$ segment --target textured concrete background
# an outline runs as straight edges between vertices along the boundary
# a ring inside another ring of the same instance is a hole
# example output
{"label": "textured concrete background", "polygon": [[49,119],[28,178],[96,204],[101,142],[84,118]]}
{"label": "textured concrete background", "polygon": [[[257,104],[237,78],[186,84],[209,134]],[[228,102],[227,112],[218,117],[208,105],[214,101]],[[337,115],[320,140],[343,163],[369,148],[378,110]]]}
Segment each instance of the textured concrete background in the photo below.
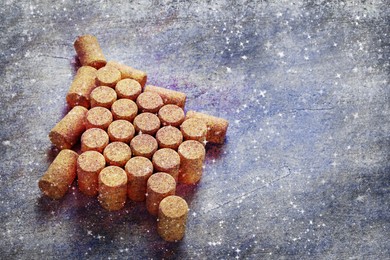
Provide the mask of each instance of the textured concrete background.
{"label": "textured concrete background", "polygon": [[[236,258],[245,259],[390,259],[390,151],[389,25],[390,11],[385,1],[206,1],[134,1],[112,4],[107,1],[5,1],[0,5],[0,90],[0,140],[0,222],[0,259],[92,258],[105,259],[164,258],[201,259],[209,258],[224,259]],[[128,202],[124,210],[112,214],[103,210],[96,201],[79,193],[76,186],[60,201],[52,201],[42,196],[36,183],[56,154],[46,135],[66,111],[65,96],[77,68],[73,43],[77,36],[85,33],[96,34],[108,59],[118,60],[148,72],[150,83],[188,93],[187,109],[199,110],[228,119],[231,123],[225,145],[208,147],[204,176],[196,187],[180,186],[178,193],[188,201],[191,209],[185,239],[179,243],[171,244],[162,241],[157,235],[155,219],[148,215],[143,204]]]}

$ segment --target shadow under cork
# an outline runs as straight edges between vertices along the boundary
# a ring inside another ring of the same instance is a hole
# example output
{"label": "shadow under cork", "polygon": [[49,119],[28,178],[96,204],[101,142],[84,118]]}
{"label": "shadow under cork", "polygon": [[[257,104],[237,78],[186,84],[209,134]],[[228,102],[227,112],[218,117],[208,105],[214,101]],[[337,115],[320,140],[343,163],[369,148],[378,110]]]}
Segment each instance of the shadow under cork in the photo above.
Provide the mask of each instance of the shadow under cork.
{"label": "shadow under cork", "polygon": [[205,149],[206,147],[206,151],[205,162],[216,160],[220,159],[225,153],[226,155],[226,140],[224,144],[221,144],[207,143]]}

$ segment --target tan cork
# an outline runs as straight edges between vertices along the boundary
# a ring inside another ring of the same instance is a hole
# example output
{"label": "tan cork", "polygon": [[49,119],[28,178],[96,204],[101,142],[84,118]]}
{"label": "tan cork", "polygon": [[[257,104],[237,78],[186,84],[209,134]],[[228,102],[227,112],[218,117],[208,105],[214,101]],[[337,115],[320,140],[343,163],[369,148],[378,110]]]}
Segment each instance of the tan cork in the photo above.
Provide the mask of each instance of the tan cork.
{"label": "tan cork", "polygon": [[125,98],[130,99],[134,101],[136,101],[137,97],[141,94],[142,90],[142,88],[138,81],[131,79],[126,78],[128,79],[123,79],[119,81],[116,85],[115,90],[117,94],[118,98]]}
{"label": "tan cork", "polygon": [[125,171],[121,168],[117,166],[109,166],[102,169],[98,177],[99,183],[99,192],[98,199],[102,207],[110,211],[118,210],[124,207],[126,201],[127,195],[127,175]]}
{"label": "tan cork", "polygon": [[67,102],[70,107],[81,106],[88,108],[90,107],[90,94],[96,86],[95,84],[96,74],[97,70],[95,68],[88,66],[81,66],[78,70],[74,78],[66,97]]}
{"label": "tan cork", "polygon": [[96,82],[98,86],[106,86],[110,87],[115,88],[117,82],[121,80],[121,75],[120,71],[113,67],[109,66],[106,66],[99,69],[98,70],[96,74]]}
{"label": "tan cork", "polygon": [[161,172],[157,172],[148,178],[147,185],[146,208],[151,215],[157,216],[160,202],[166,197],[170,195],[174,195],[176,191],[176,183],[173,177],[167,173]]}
{"label": "tan cork", "polygon": [[109,126],[107,130],[108,135],[111,142],[118,141],[126,143],[129,143],[134,136],[135,132],[135,128],[134,127],[129,121],[123,120],[114,120]]}
{"label": "tan cork", "polygon": [[183,142],[178,149],[178,153],[180,157],[180,162],[179,181],[180,183],[189,184],[196,184],[200,179],[202,175],[203,169],[203,164],[205,156],[205,150],[204,146],[200,142],[192,140],[188,140]]}
{"label": "tan cork", "polygon": [[135,132],[144,134],[155,135],[158,130],[159,130],[160,126],[160,121],[158,117],[155,114],[147,112],[146,112],[139,114],[135,117],[133,123],[135,128]]}
{"label": "tan cork", "polygon": [[83,133],[81,137],[81,150],[82,152],[89,151],[96,151],[102,153],[105,147],[108,145],[109,141],[109,137],[107,133],[103,130],[99,128],[90,128]]}
{"label": "tan cork", "polygon": [[187,203],[184,199],[176,195],[172,195],[165,198],[160,202],[159,207],[157,227],[158,234],[166,241],[173,242],[179,241],[184,237],[185,233],[187,218],[189,209]]}
{"label": "tan cork", "polygon": [[182,92],[172,90],[164,88],[151,85],[148,85],[144,87],[144,92],[153,92],[158,94],[162,97],[164,104],[173,104],[178,106],[182,108],[184,108],[186,100],[186,94]]}
{"label": "tan cork", "polygon": [[80,137],[85,130],[85,120],[86,114],[88,110],[84,107],[80,106],[76,106],[71,110],[70,110],[64,118],[58,122],[50,132],[49,137],[52,143],[59,149],[70,149],[74,144],[78,142]]}
{"label": "tan cork", "polygon": [[180,130],[175,127],[171,126],[166,126],[159,129],[156,134],[156,139],[160,148],[170,148],[176,150],[177,150],[179,146],[182,142],[183,140],[183,136]]}
{"label": "tan cork", "polygon": [[137,97],[136,102],[138,109],[142,112],[158,113],[159,109],[164,105],[162,98],[157,93],[151,92],[143,92]]}
{"label": "tan cork", "polygon": [[131,157],[131,151],[130,147],[126,143],[120,142],[113,142],[108,144],[105,148],[103,152],[103,154],[106,160],[107,164],[116,166],[123,167]]}
{"label": "tan cork", "polygon": [[98,176],[101,170],[105,167],[106,163],[104,156],[100,153],[95,151],[87,151],[81,154],[80,154],[77,160],[77,178],[79,190],[83,193],[89,196],[96,196],[98,193]]}
{"label": "tan cork", "polygon": [[132,158],[126,163],[125,168],[128,178],[128,186],[127,190],[128,198],[134,201],[144,201],[146,197],[145,198],[147,182],[148,178],[152,175],[153,171],[153,165],[151,161],[144,157],[138,156]]}
{"label": "tan cork", "polygon": [[110,109],[112,105],[117,99],[117,94],[113,88],[106,86],[99,86],[92,91],[90,95],[90,99],[91,107],[104,107],[108,109]]}
{"label": "tan cork", "polygon": [[112,114],[109,109],[102,107],[93,107],[87,112],[85,121],[86,129],[95,128],[100,128],[104,130],[106,130],[113,120],[113,118]]}
{"label": "tan cork", "polygon": [[75,179],[76,175],[77,162],[78,154],[71,150],[65,149],[61,150],[54,160],[50,165],[48,169],[41,178],[38,183],[40,190],[47,196],[53,199],[59,199],[63,197],[67,192],[69,187]]}
{"label": "tan cork", "polygon": [[130,66],[114,61],[109,61],[106,66],[110,66],[114,67],[120,71],[122,80],[123,79],[128,78],[133,79],[139,82],[142,88],[143,87],[144,87],[147,80],[147,74],[144,72],[140,70],[134,68]]}
{"label": "tan cork", "polygon": [[158,144],[156,140],[153,136],[146,134],[142,134],[136,136],[131,140],[130,145],[133,156],[142,156],[151,159],[158,147]]}
{"label": "tan cork", "polygon": [[158,111],[158,116],[163,126],[172,125],[170,126],[178,127],[182,124],[185,118],[184,110],[180,107],[176,105],[171,104],[167,104],[160,108],[159,113]]}
{"label": "tan cork", "polygon": [[183,135],[184,140],[195,140],[205,145],[206,144],[207,126],[205,122],[201,119],[195,118],[188,118],[190,119],[186,119],[181,125],[180,128]]}
{"label": "tan cork", "polygon": [[136,116],[138,112],[138,108],[135,102],[129,99],[119,99],[113,103],[111,109],[111,111],[115,120],[117,120],[121,119],[129,121],[129,122],[133,122],[133,121]]}
{"label": "tan cork", "polygon": [[98,69],[105,66],[106,64],[106,60],[96,37],[91,35],[82,35],[84,36],[80,36],[75,40],[74,45],[75,50],[82,66],[90,66],[95,68]]}
{"label": "tan cork", "polygon": [[152,158],[152,160],[153,166],[156,172],[165,172],[169,174],[173,177],[174,177],[175,181],[178,182],[178,178],[180,165],[180,157],[176,151],[172,149],[168,148],[164,148],[157,150],[154,154]]}
{"label": "tan cork", "polygon": [[214,143],[220,144],[224,143],[225,138],[229,123],[225,119],[213,116],[198,112],[194,111],[188,111],[186,115],[186,119],[191,118],[198,118],[204,120],[208,128],[206,140],[209,142]]}

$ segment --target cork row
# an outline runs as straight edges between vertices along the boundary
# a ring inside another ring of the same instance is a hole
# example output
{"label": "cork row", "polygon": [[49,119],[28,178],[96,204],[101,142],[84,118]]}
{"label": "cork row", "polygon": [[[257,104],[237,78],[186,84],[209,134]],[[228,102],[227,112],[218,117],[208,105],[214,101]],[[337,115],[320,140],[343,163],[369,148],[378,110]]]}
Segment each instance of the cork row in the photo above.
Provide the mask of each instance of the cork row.
{"label": "cork row", "polygon": [[[38,183],[39,187],[45,195],[56,200],[62,198],[76,178],[79,190],[86,195],[96,197],[103,208],[112,211],[123,209],[127,199],[144,202],[149,213],[157,217],[158,233],[165,241],[178,241],[184,236],[188,207],[184,199],[176,196],[176,187],[178,183],[192,185],[198,183],[201,178],[206,151],[205,146],[207,142],[223,144],[228,126],[227,120],[194,111],[184,112],[186,97],[184,93],[156,86],[146,85],[147,73],[114,61],[107,62],[95,36],[85,35],[77,38],[74,44],[75,49],[81,64],[67,93],[66,100],[71,109],[54,127],[49,134],[50,140],[60,151]],[[82,145],[79,154],[71,150],[79,141]]]}

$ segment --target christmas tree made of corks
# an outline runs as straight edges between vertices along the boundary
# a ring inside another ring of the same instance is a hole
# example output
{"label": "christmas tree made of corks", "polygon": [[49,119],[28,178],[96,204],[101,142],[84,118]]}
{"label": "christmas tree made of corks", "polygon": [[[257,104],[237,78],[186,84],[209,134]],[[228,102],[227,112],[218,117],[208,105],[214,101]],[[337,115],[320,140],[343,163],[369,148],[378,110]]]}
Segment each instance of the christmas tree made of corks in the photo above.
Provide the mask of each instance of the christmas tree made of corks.
{"label": "christmas tree made of corks", "polygon": [[[145,201],[146,207],[149,213],[158,217],[157,228],[159,234],[165,241],[177,241],[183,239],[188,211],[188,205],[184,199],[175,195],[177,182],[193,186],[201,179],[206,151],[205,147],[207,142],[223,144],[229,123],[224,119],[194,111],[183,112],[187,95],[178,91],[146,84],[147,73],[115,61],[107,62],[96,37],[91,35],[78,36],[74,43],[74,47],[81,65],[74,78],[66,97],[67,103],[71,109],[60,122],[56,124],[49,134],[50,141],[60,151],[38,183],[40,189],[47,196],[53,199],[61,199],[76,178],[79,190],[86,195],[97,198],[102,207],[110,211],[118,210],[124,207],[127,199],[135,201]],[[81,145],[80,155],[72,149],[79,141]]]}

